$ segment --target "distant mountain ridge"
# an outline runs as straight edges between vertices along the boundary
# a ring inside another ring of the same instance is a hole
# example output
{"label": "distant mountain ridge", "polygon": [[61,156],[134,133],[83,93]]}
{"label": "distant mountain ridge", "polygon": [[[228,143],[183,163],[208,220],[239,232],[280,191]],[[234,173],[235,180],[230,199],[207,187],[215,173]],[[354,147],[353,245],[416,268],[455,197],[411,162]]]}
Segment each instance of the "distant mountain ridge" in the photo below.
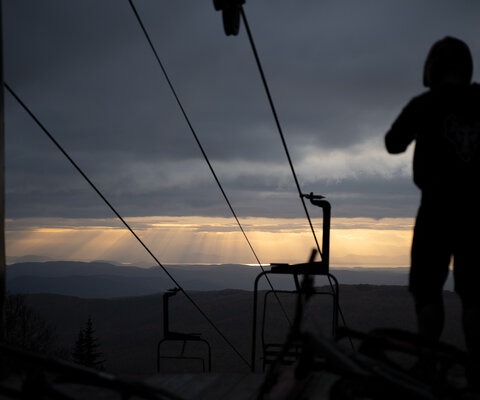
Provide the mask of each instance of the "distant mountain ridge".
{"label": "distant mountain ridge", "polygon": [[[78,338],[79,330],[91,315],[102,352],[107,360],[106,367],[108,372],[147,377],[156,374],[156,353],[158,341],[163,338],[163,302],[161,294],[126,298],[104,299],[90,299],[50,294],[35,294],[26,296],[27,303],[47,321],[56,327],[57,346],[70,349]],[[361,284],[342,286],[340,293],[340,303],[343,317],[341,323],[360,331],[366,332],[376,328],[396,328],[413,331],[416,325],[412,296],[404,286],[378,286]],[[252,302],[252,293],[240,290],[220,290],[216,291],[193,291],[189,293],[198,305],[243,355],[251,354]],[[212,346],[212,364],[214,372],[246,372],[246,366],[218,334],[181,293],[170,300],[170,321],[172,330],[179,332],[199,332]],[[457,295],[448,291],[445,295],[446,324],[442,340],[460,347],[464,346],[461,328],[461,305]],[[331,332],[331,302],[325,295],[312,298],[305,314],[306,326],[330,336]],[[271,299],[265,333],[265,339],[281,343],[286,337],[288,323],[279,308],[273,306],[275,300]],[[288,312],[293,312],[295,305],[295,296],[283,296],[281,300]],[[181,346],[168,345],[164,350],[180,354]],[[199,372],[198,364],[189,364],[190,368],[183,372]],[[165,372],[173,372],[169,368],[176,365],[172,362],[163,363]],[[191,355],[195,348],[187,346],[184,355]]]}
{"label": "distant mountain ridge", "polygon": [[[165,268],[173,279],[168,276],[161,267],[144,268],[133,266],[123,266],[102,262],[46,261],[48,262],[26,262],[7,265],[7,291],[11,293],[49,293],[88,298],[110,298],[148,295],[163,292],[175,286],[175,281],[186,290],[208,291],[228,289],[253,290],[255,278],[261,271],[260,267],[231,264],[219,265],[208,265],[166,266]],[[408,268],[357,268],[349,269],[332,268],[331,272],[341,284],[399,285],[404,287],[408,281]],[[290,276],[270,276],[275,288],[286,289],[291,287],[292,280]],[[316,276],[316,285],[321,286],[329,283],[325,278]],[[264,278],[260,283],[260,288],[267,288]],[[445,289],[451,290],[452,285],[449,281]]]}

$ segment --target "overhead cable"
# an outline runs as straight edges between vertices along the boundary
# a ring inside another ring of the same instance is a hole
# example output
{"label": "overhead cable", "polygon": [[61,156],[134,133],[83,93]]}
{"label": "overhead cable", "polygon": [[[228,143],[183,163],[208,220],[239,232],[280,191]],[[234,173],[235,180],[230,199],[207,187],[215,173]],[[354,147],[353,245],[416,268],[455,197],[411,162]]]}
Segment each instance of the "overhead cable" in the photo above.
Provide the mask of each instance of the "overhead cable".
{"label": "overhead cable", "polygon": [[322,251],[319,244],[305,201],[290,154],[285,138],[270,91],[266,78],[256,47],[243,7],[240,7],[241,16],[245,26],[247,34],[256,62],[262,81],[268,100],[276,125],[279,134],[287,157],[288,161],[298,192],[300,198],[311,230],[312,232],[317,249],[320,255],[322,255]]}
{"label": "overhead cable", "polygon": [[[239,219],[236,214],[230,201],[208,157],[192,124],[167,72],[161,60],[141,18],[134,5],[132,0],[129,0],[130,5],[143,32],[158,63],[170,89],[193,136],[221,192],[236,222],[246,241],[258,264],[262,271],[265,272],[264,268],[257,255]],[[289,324],[291,324],[290,320],[268,276],[267,279],[268,283],[274,293],[283,313]]]}
{"label": "overhead cable", "polygon": [[7,83],[4,81],[4,85],[9,92],[54,144],[62,153],[93,189],[101,198],[110,209],[124,225],[153,259],[156,263],[167,275],[171,280],[183,293],[186,297],[214,329],[236,353],[249,368],[250,366],[249,362],[246,359],[228,339],[219,329],[216,325],[183,288],[141,239],[126,221],[109,201],[68,153],[47,129]]}
{"label": "overhead cable", "polygon": [[[237,3],[238,8],[236,12],[240,12],[242,20],[244,23],[247,34],[256,62],[262,81],[268,100],[277,128],[279,134],[287,157],[288,161],[299,195],[301,201],[319,254],[322,256],[322,251],[319,244],[314,227],[305,202],[305,197],[301,189],[290,154],[280,122],[266,78],[256,47],[247,19],[245,12],[242,6],[243,1],[238,0]],[[346,325],[345,319],[341,309],[339,306],[339,311],[342,322]],[[331,277],[328,276],[329,284],[333,290],[334,286]],[[351,341],[352,346],[353,348],[353,343]]]}

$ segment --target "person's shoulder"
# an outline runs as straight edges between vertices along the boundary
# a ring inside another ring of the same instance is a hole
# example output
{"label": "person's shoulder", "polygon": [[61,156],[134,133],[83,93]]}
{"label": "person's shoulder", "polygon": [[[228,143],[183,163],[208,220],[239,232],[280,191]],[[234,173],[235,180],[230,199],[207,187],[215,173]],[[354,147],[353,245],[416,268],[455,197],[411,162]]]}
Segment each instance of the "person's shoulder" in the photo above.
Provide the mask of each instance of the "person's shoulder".
{"label": "person's shoulder", "polygon": [[428,90],[416,95],[410,99],[405,108],[410,109],[415,109],[419,107],[422,107],[430,103],[434,97],[431,90]]}
{"label": "person's shoulder", "polygon": [[454,99],[458,100],[464,98],[475,98],[480,97],[480,84],[475,82],[468,85],[445,85],[425,91],[416,96],[411,99],[410,104],[415,107],[416,106],[437,104],[439,102],[450,102]]}
{"label": "person's shoulder", "polygon": [[480,84],[476,82],[474,82],[469,85],[467,90],[465,93],[465,97],[468,101],[472,101],[476,103],[480,102]]}
{"label": "person's shoulder", "polygon": [[470,89],[475,93],[480,93],[480,84],[476,82],[474,82],[470,85]]}

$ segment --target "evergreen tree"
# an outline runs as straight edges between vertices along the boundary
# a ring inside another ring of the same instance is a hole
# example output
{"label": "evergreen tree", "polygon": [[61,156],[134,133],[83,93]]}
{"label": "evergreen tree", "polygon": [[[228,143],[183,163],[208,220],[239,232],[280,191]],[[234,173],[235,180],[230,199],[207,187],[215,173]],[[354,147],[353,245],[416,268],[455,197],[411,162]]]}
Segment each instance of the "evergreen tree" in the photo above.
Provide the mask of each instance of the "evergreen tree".
{"label": "evergreen tree", "polygon": [[[55,328],[39,313],[28,304],[28,300],[26,295],[18,294],[7,294],[5,301],[5,325],[4,340],[6,344],[15,348],[24,350],[46,356],[52,356],[60,358],[68,358],[68,349],[63,349],[56,344],[57,337],[55,332]],[[1,356],[0,357],[0,380],[5,372],[11,373],[24,371],[27,365],[21,358],[15,357]]]}
{"label": "evergreen tree", "polygon": [[72,357],[75,362],[84,366],[101,370],[104,370],[104,362],[103,355],[99,350],[100,345],[96,337],[91,316],[89,316],[84,329],[80,329],[78,337],[72,352]]}
{"label": "evergreen tree", "polygon": [[62,350],[55,348],[55,342],[56,336],[54,327],[44,320],[42,316],[27,304],[27,300],[25,295],[17,294],[7,294],[5,301],[5,342],[10,345],[16,347],[26,350],[47,355],[59,355]]}
{"label": "evergreen tree", "polygon": [[84,365],[85,365],[85,339],[84,330],[80,329],[77,340],[75,343],[74,348],[72,352],[72,357],[73,361],[79,364]]}

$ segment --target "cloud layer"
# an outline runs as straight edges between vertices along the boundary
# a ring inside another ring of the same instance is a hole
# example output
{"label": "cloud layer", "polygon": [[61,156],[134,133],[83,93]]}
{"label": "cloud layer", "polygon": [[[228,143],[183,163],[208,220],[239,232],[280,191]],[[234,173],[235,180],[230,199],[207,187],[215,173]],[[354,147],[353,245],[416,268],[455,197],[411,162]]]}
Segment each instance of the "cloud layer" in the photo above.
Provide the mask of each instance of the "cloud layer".
{"label": "cloud layer", "polygon": [[[439,1],[354,2],[281,0],[270,2],[247,1],[244,7],[272,94],[301,190],[326,195],[333,207],[335,217],[413,217],[419,197],[410,176],[411,151],[401,156],[388,156],[383,147],[383,135],[408,99],[421,91],[421,70],[426,53],[434,41],[448,34],[460,37],[469,44],[476,60],[480,54],[480,3]],[[129,217],[168,215],[230,216],[228,208],[127,1],[5,0],[4,5],[4,78],[122,215]],[[238,36],[226,37],[223,32],[220,13],[216,12],[211,1],[181,0],[170,2],[139,0],[134,2],[199,140],[239,217],[299,217],[303,215],[292,173],[257,70],[243,25]],[[10,218],[35,217],[110,218],[110,211],[10,95],[6,94],[7,214]]]}

